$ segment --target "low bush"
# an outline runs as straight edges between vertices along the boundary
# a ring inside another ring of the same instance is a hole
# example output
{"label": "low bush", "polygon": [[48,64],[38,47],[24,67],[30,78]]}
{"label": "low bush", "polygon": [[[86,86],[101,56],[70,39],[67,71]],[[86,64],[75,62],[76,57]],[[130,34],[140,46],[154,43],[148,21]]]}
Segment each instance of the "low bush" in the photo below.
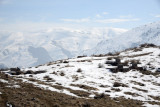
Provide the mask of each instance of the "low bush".
{"label": "low bush", "polygon": [[24,73],[21,71],[9,71],[8,73],[12,75],[19,75]]}
{"label": "low bush", "polygon": [[108,57],[107,60],[112,60],[112,58],[110,57]]}
{"label": "low bush", "polygon": [[121,62],[120,58],[116,57],[115,60],[115,62],[120,63],[121,63]]}
{"label": "low bush", "polygon": [[43,80],[51,81],[53,79],[51,78],[47,75],[43,77],[45,79]]}
{"label": "low bush", "polygon": [[63,61],[63,63],[69,63],[69,61],[65,61],[67,60]]}
{"label": "low bush", "polygon": [[65,73],[64,72],[60,72],[61,77],[62,76],[65,76]]}
{"label": "low bush", "polygon": [[8,71],[9,69],[10,68],[5,68],[3,69],[4,68],[0,69],[0,71]]}
{"label": "low bush", "polygon": [[20,68],[16,67],[18,68],[10,68],[10,71],[20,71]]}
{"label": "low bush", "polygon": [[141,44],[140,47],[156,47],[156,45],[155,45],[151,43],[152,44],[144,43],[146,44]]}
{"label": "low bush", "polygon": [[98,66],[98,68],[103,68],[105,66],[103,64],[99,63]]}
{"label": "low bush", "polygon": [[104,93],[97,95],[94,96],[94,99],[100,99],[105,97]]}
{"label": "low bush", "polygon": [[91,104],[87,102],[86,102],[82,104],[82,107],[91,107]]}
{"label": "low bush", "polygon": [[87,55],[83,55],[81,56],[77,56],[77,58],[80,58],[87,57]]}
{"label": "low bush", "polygon": [[118,92],[122,91],[118,88],[111,88],[111,90]]}
{"label": "low bush", "polygon": [[35,73],[31,70],[29,70],[24,73],[25,74],[33,74]]}
{"label": "low bush", "polygon": [[125,84],[117,82],[114,82],[113,87],[129,87]]}
{"label": "low bush", "polygon": [[38,71],[35,71],[34,74],[46,73],[48,71],[42,70]]}
{"label": "low bush", "polygon": [[110,52],[106,55],[111,56],[114,54]]}
{"label": "low bush", "polygon": [[82,72],[82,69],[80,68],[78,68],[77,72]]}

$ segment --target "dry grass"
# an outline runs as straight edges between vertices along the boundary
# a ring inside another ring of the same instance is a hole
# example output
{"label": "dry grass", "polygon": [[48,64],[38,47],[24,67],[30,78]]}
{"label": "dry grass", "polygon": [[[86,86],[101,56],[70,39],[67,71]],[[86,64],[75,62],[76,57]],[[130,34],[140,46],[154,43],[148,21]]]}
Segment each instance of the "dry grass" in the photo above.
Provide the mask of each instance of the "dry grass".
{"label": "dry grass", "polygon": [[[102,95],[103,97],[95,99],[92,99],[78,98],[61,93],[53,92],[48,90],[44,90],[41,88],[35,87],[31,84],[27,83],[23,83],[19,80],[15,80],[15,79],[9,76],[7,79],[4,74],[0,74],[1,79],[6,79],[10,81],[16,81],[18,85],[20,85],[21,88],[17,88],[13,90],[12,88],[6,87],[9,84],[1,83],[0,81],[0,92],[2,92],[2,94],[0,96],[0,107],[5,107],[6,105],[6,103],[13,105],[11,106],[20,107],[100,107],[117,107],[122,106],[126,107],[131,106],[131,104],[137,107],[141,107],[143,103],[140,101],[122,98],[117,98],[113,99],[106,95]],[[84,96],[88,96],[88,93],[83,92],[76,90],[68,90],[71,92],[83,97]],[[59,88],[61,89],[60,85]],[[58,89],[58,86],[57,87]]]}
{"label": "dry grass", "polygon": [[73,86],[85,89],[86,90],[90,90],[88,91],[93,90],[99,90],[96,88],[85,85],[77,84],[71,84],[69,85]]}
{"label": "dry grass", "polygon": [[139,91],[146,92],[147,94],[148,90],[141,89],[136,87],[131,87],[134,89],[138,90]]}
{"label": "dry grass", "polygon": [[134,81],[130,81],[130,82],[136,84],[134,85],[145,86],[145,84],[138,82]]}
{"label": "dry grass", "polygon": [[128,85],[122,83],[116,82],[114,82],[113,87],[128,87]]}
{"label": "dry grass", "polygon": [[154,53],[152,52],[147,52],[149,53],[138,54],[130,56],[122,56],[125,57],[132,58],[137,57],[144,56]]}

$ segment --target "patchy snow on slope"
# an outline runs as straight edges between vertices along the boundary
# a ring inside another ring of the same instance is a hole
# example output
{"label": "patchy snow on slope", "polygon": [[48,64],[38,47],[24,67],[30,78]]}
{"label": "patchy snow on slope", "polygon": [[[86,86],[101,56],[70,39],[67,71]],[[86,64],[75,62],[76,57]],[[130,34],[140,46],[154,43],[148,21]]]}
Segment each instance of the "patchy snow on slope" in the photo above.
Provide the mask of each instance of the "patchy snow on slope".
{"label": "patchy snow on slope", "polygon": [[[113,62],[115,57],[119,57],[121,60],[121,62],[136,60],[139,60],[140,64],[137,66],[144,67],[151,72],[155,73],[157,68],[159,68],[160,58],[159,54],[160,52],[160,47],[139,47],[134,49],[121,52],[118,56],[113,56],[91,57],[86,57],[60,60],[35,67],[27,68],[22,69],[23,72],[32,71],[33,73],[24,74],[18,75],[18,79],[22,79],[24,83],[25,82],[31,83],[38,87],[49,90],[58,92],[77,97],[88,98],[92,98],[98,94],[102,94],[108,95],[113,98],[118,97],[131,98],[129,99],[139,100],[144,102],[144,106],[151,106],[149,102],[153,102],[160,103],[160,101],[155,98],[160,97],[160,74],[153,75],[151,74],[144,74],[136,69],[131,69],[127,72],[119,72],[115,73],[111,72],[110,68],[114,68],[116,67],[106,64],[109,57]],[[90,94],[87,96],[80,96],[73,91],[79,91],[84,92]],[[41,73],[35,73],[39,71],[44,71]],[[152,65],[152,70],[151,68]],[[156,106],[158,105],[153,105]]]}
{"label": "patchy snow on slope", "polygon": [[160,67],[159,64],[160,66],[160,53],[159,48],[155,47],[147,47],[149,48],[145,48],[138,50],[140,51],[133,50],[120,53],[119,57],[120,56],[121,57],[125,57],[123,58],[124,62],[126,60],[139,60],[141,63],[140,67],[141,66],[146,66],[144,67],[148,68],[153,72],[155,72],[157,69],[158,68]]}
{"label": "patchy snow on slope", "polygon": [[0,82],[4,83],[8,83],[9,82],[3,79],[0,79]]}

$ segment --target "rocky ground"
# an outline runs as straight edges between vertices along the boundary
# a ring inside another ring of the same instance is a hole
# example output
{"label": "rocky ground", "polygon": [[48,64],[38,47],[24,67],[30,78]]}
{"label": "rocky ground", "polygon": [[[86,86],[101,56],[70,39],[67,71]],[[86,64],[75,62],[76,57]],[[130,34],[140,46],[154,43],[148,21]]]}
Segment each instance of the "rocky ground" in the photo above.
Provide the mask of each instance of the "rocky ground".
{"label": "rocky ground", "polygon": [[[5,75],[7,74],[1,73],[0,74],[0,78],[9,83],[1,82],[0,83],[0,93],[1,91],[0,98],[0,107],[10,107],[11,104],[12,106],[13,107],[116,107],[125,106],[139,107],[143,104],[141,103],[143,102],[130,99],[126,99],[121,97],[117,98],[111,98],[107,95],[97,95],[97,98],[92,99],[80,98],[75,97],[71,96],[65,94],[42,89],[43,88],[36,87],[32,84],[28,83],[24,83],[20,80],[16,80],[12,77]],[[77,91],[78,94],[83,96],[84,93],[79,92]]]}

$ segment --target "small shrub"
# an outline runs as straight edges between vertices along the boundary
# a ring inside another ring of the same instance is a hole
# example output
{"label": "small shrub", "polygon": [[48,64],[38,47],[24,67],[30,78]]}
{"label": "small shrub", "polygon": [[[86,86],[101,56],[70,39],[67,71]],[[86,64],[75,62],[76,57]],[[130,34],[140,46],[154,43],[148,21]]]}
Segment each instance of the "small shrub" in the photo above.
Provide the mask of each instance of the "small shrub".
{"label": "small shrub", "polygon": [[29,77],[33,77],[33,75],[29,75]]}
{"label": "small shrub", "polygon": [[103,64],[99,63],[98,66],[98,68],[103,68],[105,66]]}
{"label": "small shrub", "polygon": [[51,81],[53,79],[51,78],[47,78],[47,81]]}
{"label": "small shrub", "polygon": [[10,69],[8,68],[3,68],[5,69],[0,69],[0,71],[8,71]]}
{"label": "small shrub", "polygon": [[45,80],[50,81],[53,79],[51,78],[47,75],[43,77]]}
{"label": "small shrub", "polygon": [[27,79],[30,81],[34,81],[32,82],[37,81],[35,79],[31,78]]}
{"label": "small shrub", "polygon": [[76,71],[78,72],[82,72],[82,69],[80,68]]}
{"label": "small shrub", "polygon": [[120,87],[122,85],[120,83],[116,82],[114,82],[113,87]]}
{"label": "small shrub", "polygon": [[128,87],[128,86],[122,83],[116,82],[114,82],[113,87]]}
{"label": "small shrub", "polygon": [[10,71],[20,71],[20,68],[16,67],[18,68],[10,68]]}
{"label": "small shrub", "polygon": [[109,68],[109,70],[113,73],[117,73],[118,72],[117,68]]}
{"label": "small shrub", "polygon": [[59,60],[59,63],[63,63],[63,60]]}
{"label": "small shrub", "polygon": [[69,63],[69,61],[65,61],[67,60],[63,61],[63,63]]}
{"label": "small shrub", "polygon": [[139,46],[142,47],[156,47],[156,45],[155,45],[151,43],[151,44],[146,43]]}
{"label": "small shrub", "polygon": [[81,56],[77,56],[77,58],[79,58],[88,57],[85,55]]}
{"label": "small shrub", "polygon": [[105,64],[109,64],[113,66],[117,66],[118,64],[119,63],[112,61],[108,61],[108,59],[105,63]]}
{"label": "small shrub", "polygon": [[143,86],[145,86],[145,84],[138,82],[134,81],[130,81],[136,85]]}
{"label": "small shrub", "polygon": [[127,59],[123,64],[124,66],[128,66],[129,62]]}
{"label": "small shrub", "polygon": [[122,91],[118,88],[111,88],[111,90],[118,92]]}
{"label": "small shrub", "polygon": [[141,89],[136,87],[132,87],[132,88],[137,90],[140,91],[144,92],[148,92],[148,90]]}
{"label": "small shrub", "polygon": [[142,71],[144,71],[144,68],[142,67],[137,67],[137,70]]}
{"label": "small shrub", "polygon": [[57,104],[54,104],[53,107],[61,107]]}
{"label": "small shrub", "polygon": [[51,78],[47,75],[42,78],[46,79],[44,78]]}
{"label": "small shrub", "polygon": [[57,75],[57,72],[53,71],[52,73],[49,74],[53,74]]}
{"label": "small shrub", "polygon": [[140,47],[146,47],[147,46],[146,42],[145,44],[141,44]]}
{"label": "small shrub", "polygon": [[33,74],[35,73],[31,70],[29,70],[24,73],[25,74]]}
{"label": "small shrub", "polygon": [[105,92],[112,92],[109,90],[105,90]]}
{"label": "small shrub", "polygon": [[73,75],[72,77],[73,81],[75,81],[79,80],[79,77],[77,75]]}
{"label": "small shrub", "polygon": [[85,62],[87,60],[79,60],[76,62]]}
{"label": "small shrub", "polygon": [[48,72],[44,70],[39,70],[41,71],[35,71],[34,74],[38,74]]}
{"label": "small shrub", "polygon": [[120,53],[121,52],[116,52],[115,51],[114,56],[118,56]]}
{"label": "small shrub", "polygon": [[112,60],[112,58],[110,57],[108,57],[107,60]]}
{"label": "small shrub", "polygon": [[94,99],[100,99],[105,97],[104,93],[102,93],[102,94],[94,96]]}
{"label": "small shrub", "polygon": [[67,65],[64,66],[66,67],[75,67],[72,65],[67,64]]}
{"label": "small shrub", "polygon": [[112,56],[114,54],[110,52],[106,55]]}
{"label": "small shrub", "polygon": [[82,107],[91,107],[91,104],[87,102],[86,101],[83,105],[82,103]]}
{"label": "small shrub", "polygon": [[14,70],[13,72],[14,69],[10,69],[11,71],[7,72],[12,75],[16,75],[25,74],[21,71],[19,70],[21,69],[15,69],[15,72]]}
{"label": "small shrub", "polygon": [[61,77],[62,76],[65,76],[64,72],[60,72]]}
{"label": "small shrub", "polygon": [[132,60],[131,62],[132,66],[129,68],[133,69],[137,69],[137,64],[139,63],[135,60]]}
{"label": "small shrub", "polygon": [[115,62],[120,63],[121,62],[120,58],[116,57],[118,58],[115,58]]}
{"label": "small shrub", "polygon": [[133,51],[135,52],[142,51],[142,49],[140,48],[135,48]]}
{"label": "small shrub", "polygon": [[92,57],[101,57],[108,56],[103,54],[99,54],[97,55],[92,55]]}
{"label": "small shrub", "polygon": [[92,62],[92,60],[87,60],[87,62]]}

